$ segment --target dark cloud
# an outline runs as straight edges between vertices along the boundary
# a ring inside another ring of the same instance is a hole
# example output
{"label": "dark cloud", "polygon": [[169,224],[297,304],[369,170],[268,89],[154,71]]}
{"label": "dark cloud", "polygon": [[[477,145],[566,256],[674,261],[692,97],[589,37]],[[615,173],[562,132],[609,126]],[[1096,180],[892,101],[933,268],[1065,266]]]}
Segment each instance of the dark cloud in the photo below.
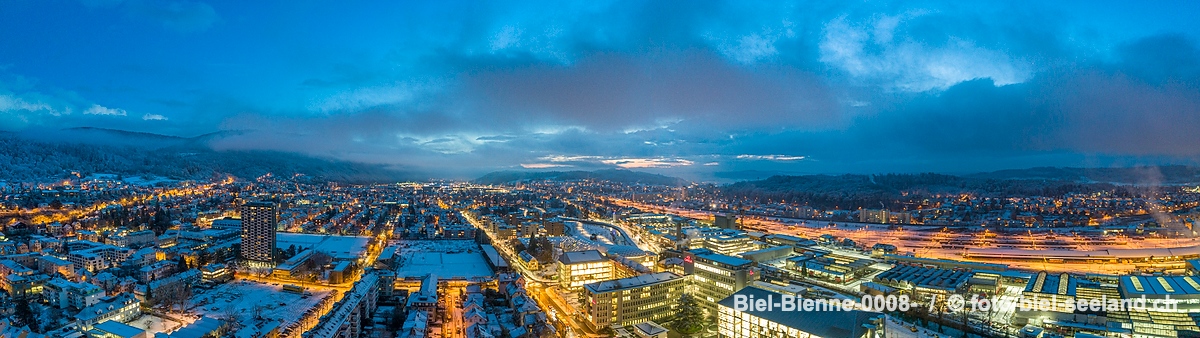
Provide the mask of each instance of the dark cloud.
{"label": "dark cloud", "polygon": [[[1191,26],[1117,24],[1130,15],[1151,18],[1170,13],[1169,5],[1135,13],[1081,11],[1069,5],[930,2],[404,2],[376,6],[327,6],[308,2],[277,12],[187,1],[108,1],[87,4],[99,8],[117,8],[142,26],[105,21],[105,29],[124,34],[142,27],[148,18],[168,29],[165,35],[146,34],[165,46],[128,53],[130,45],[91,47],[110,60],[83,64],[77,50],[34,51],[26,61],[41,62],[41,55],[63,58],[45,63],[47,70],[17,79],[0,78],[0,123],[12,130],[36,125],[93,125],[190,135],[216,130],[246,130],[211,140],[216,149],[275,149],[408,167],[453,168],[438,174],[468,175],[498,168],[660,166],[655,170],[708,173],[749,169],[792,172],[970,171],[1025,166],[1188,161],[1200,154],[1200,53]],[[86,64],[119,69],[111,73],[86,73]],[[94,105],[126,114],[82,114]],[[23,46],[0,40],[5,48],[24,53]],[[148,114],[170,117],[165,121],[143,121]]]}
{"label": "dark cloud", "polygon": [[503,112],[505,117],[606,130],[652,127],[678,122],[691,124],[751,127],[819,125],[837,117],[839,106],[831,90],[818,78],[802,70],[776,66],[742,67],[732,65],[710,53],[686,52],[635,56],[607,54],[589,56],[570,66],[549,66],[481,71],[464,76],[462,98],[476,104],[473,108],[480,111]]}

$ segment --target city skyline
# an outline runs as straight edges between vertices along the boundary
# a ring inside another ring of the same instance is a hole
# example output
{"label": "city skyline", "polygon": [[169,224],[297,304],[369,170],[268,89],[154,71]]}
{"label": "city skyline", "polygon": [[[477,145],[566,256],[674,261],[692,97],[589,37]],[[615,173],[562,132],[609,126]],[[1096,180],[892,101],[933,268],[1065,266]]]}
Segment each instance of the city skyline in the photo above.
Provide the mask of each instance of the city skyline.
{"label": "city skyline", "polygon": [[274,150],[388,166],[440,178],[471,178],[496,170],[585,170],[626,167],[705,181],[723,172],[756,171],[786,173],[976,172],[1042,166],[1100,167],[1151,164],[1197,164],[1200,120],[1200,66],[1195,3],[1060,2],[1052,4],[988,3],[704,3],[686,7],[663,3],[619,2],[474,4],[470,3],[244,4],[136,0],[63,2],[8,1],[0,20],[0,129],[25,136],[104,143],[59,132],[59,128],[96,127],[188,137],[223,131],[204,143],[215,150]]}
{"label": "city skyline", "polygon": [[1200,336],[1200,17],[1200,1],[693,1],[416,1],[0,0],[0,310],[0,338],[727,338],[802,337],[895,338],[1176,338]]}

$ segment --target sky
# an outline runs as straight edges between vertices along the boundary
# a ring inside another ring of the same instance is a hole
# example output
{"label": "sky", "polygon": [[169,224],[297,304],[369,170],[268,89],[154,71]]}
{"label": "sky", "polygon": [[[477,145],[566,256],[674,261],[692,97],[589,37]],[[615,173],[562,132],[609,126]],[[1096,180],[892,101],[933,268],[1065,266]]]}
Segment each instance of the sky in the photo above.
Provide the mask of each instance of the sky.
{"label": "sky", "polygon": [[191,137],[226,130],[209,144],[216,150],[266,149],[384,165],[452,177],[465,177],[495,170],[628,168],[702,179],[732,178],[750,171],[789,173],[973,172],[1040,166],[1122,166],[1163,163],[1197,164],[1200,153],[1200,19],[1200,2],[1008,1],[797,2],[713,1],[548,1],[544,2],[354,1],[0,0],[0,130],[19,132],[87,126]]}

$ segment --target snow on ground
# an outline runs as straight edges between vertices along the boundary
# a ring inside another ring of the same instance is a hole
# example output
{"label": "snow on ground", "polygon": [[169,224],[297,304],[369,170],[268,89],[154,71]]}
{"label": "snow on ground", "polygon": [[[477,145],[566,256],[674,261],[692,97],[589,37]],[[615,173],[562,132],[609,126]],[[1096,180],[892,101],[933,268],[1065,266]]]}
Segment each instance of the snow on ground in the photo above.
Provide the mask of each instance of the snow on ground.
{"label": "snow on ground", "polygon": [[397,277],[415,277],[422,276],[432,273],[443,279],[457,277],[469,279],[476,277],[488,277],[494,275],[478,245],[473,240],[402,240],[394,242],[398,249],[396,254],[400,259],[400,264],[397,269]]}
{"label": "snow on ground", "polygon": [[162,177],[151,175],[143,175],[141,176],[127,177],[123,180],[126,184],[143,186],[153,186],[160,183],[173,183],[178,181]]}
{"label": "snow on ground", "polygon": [[251,322],[256,307],[262,307],[262,316],[269,320],[283,320],[286,325],[300,318],[307,310],[316,306],[322,298],[330,293],[330,289],[309,288],[310,296],[304,297],[300,294],[284,292],[281,286],[241,280],[222,284],[210,290],[204,291],[193,296],[192,303],[198,305],[192,310],[201,315],[214,318],[221,318],[231,311],[237,314],[241,322]]}
{"label": "snow on ground", "polygon": [[898,321],[896,318],[889,317],[886,321],[887,326],[886,330],[888,337],[895,338],[936,338],[949,337],[937,333],[933,330],[921,327],[917,327],[917,332],[913,332],[911,328],[915,327],[915,325]]}
{"label": "snow on ground", "polygon": [[369,237],[357,236],[342,236],[319,234],[289,233],[279,233],[276,235],[277,247],[285,249],[294,244],[299,250],[312,248],[319,252],[323,252],[332,256],[336,259],[352,260],[357,258],[365,251],[370,239]]}
{"label": "snow on ground", "polygon": [[[616,227],[591,222],[569,221],[564,224],[566,224],[566,233],[586,246],[601,247],[605,248],[616,245],[636,246],[636,243],[623,231]],[[596,240],[591,239],[591,235],[596,235]]]}
{"label": "snow on ground", "polygon": [[147,331],[147,336],[153,336],[158,332],[169,333],[183,326],[182,324],[176,321],[170,319],[164,318],[149,314],[145,314],[140,317],[127,323],[128,325],[142,329]]}

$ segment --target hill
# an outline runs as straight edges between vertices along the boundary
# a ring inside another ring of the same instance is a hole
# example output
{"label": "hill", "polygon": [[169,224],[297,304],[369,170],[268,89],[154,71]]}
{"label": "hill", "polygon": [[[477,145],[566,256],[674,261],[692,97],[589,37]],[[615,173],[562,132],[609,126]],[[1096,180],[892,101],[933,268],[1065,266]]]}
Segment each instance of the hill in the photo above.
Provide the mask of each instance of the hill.
{"label": "hill", "polygon": [[214,151],[205,144],[204,140],[213,135],[203,135],[192,138],[94,128],[77,128],[32,136],[25,133],[0,133],[0,179],[26,181],[55,180],[75,172],[85,175],[100,173],[135,175],[149,174],[174,179],[205,179],[226,174],[244,178],[253,178],[268,173],[284,176],[302,174],[317,179],[346,182],[390,182],[414,179],[411,175],[380,165],[349,162],[276,151]]}
{"label": "hill", "polygon": [[1007,170],[999,174],[994,173],[960,176],[936,174],[837,175],[773,176],[763,180],[737,182],[721,187],[721,191],[733,197],[755,200],[785,200],[828,209],[851,209],[879,207],[883,205],[894,207],[928,198],[965,194],[994,198],[1015,197],[1060,197],[1067,194],[1080,193],[1109,192],[1119,195],[1138,195],[1161,183],[1139,183],[1133,180],[1155,175],[1135,173],[1160,173],[1174,181],[1184,181],[1192,169],[1170,167],[1158,171],[1146,168],[1130,168],[1126,170],[1098,170],[1104,175],[1079,176],[1087,170],[1035,168],[1027,171]]}

